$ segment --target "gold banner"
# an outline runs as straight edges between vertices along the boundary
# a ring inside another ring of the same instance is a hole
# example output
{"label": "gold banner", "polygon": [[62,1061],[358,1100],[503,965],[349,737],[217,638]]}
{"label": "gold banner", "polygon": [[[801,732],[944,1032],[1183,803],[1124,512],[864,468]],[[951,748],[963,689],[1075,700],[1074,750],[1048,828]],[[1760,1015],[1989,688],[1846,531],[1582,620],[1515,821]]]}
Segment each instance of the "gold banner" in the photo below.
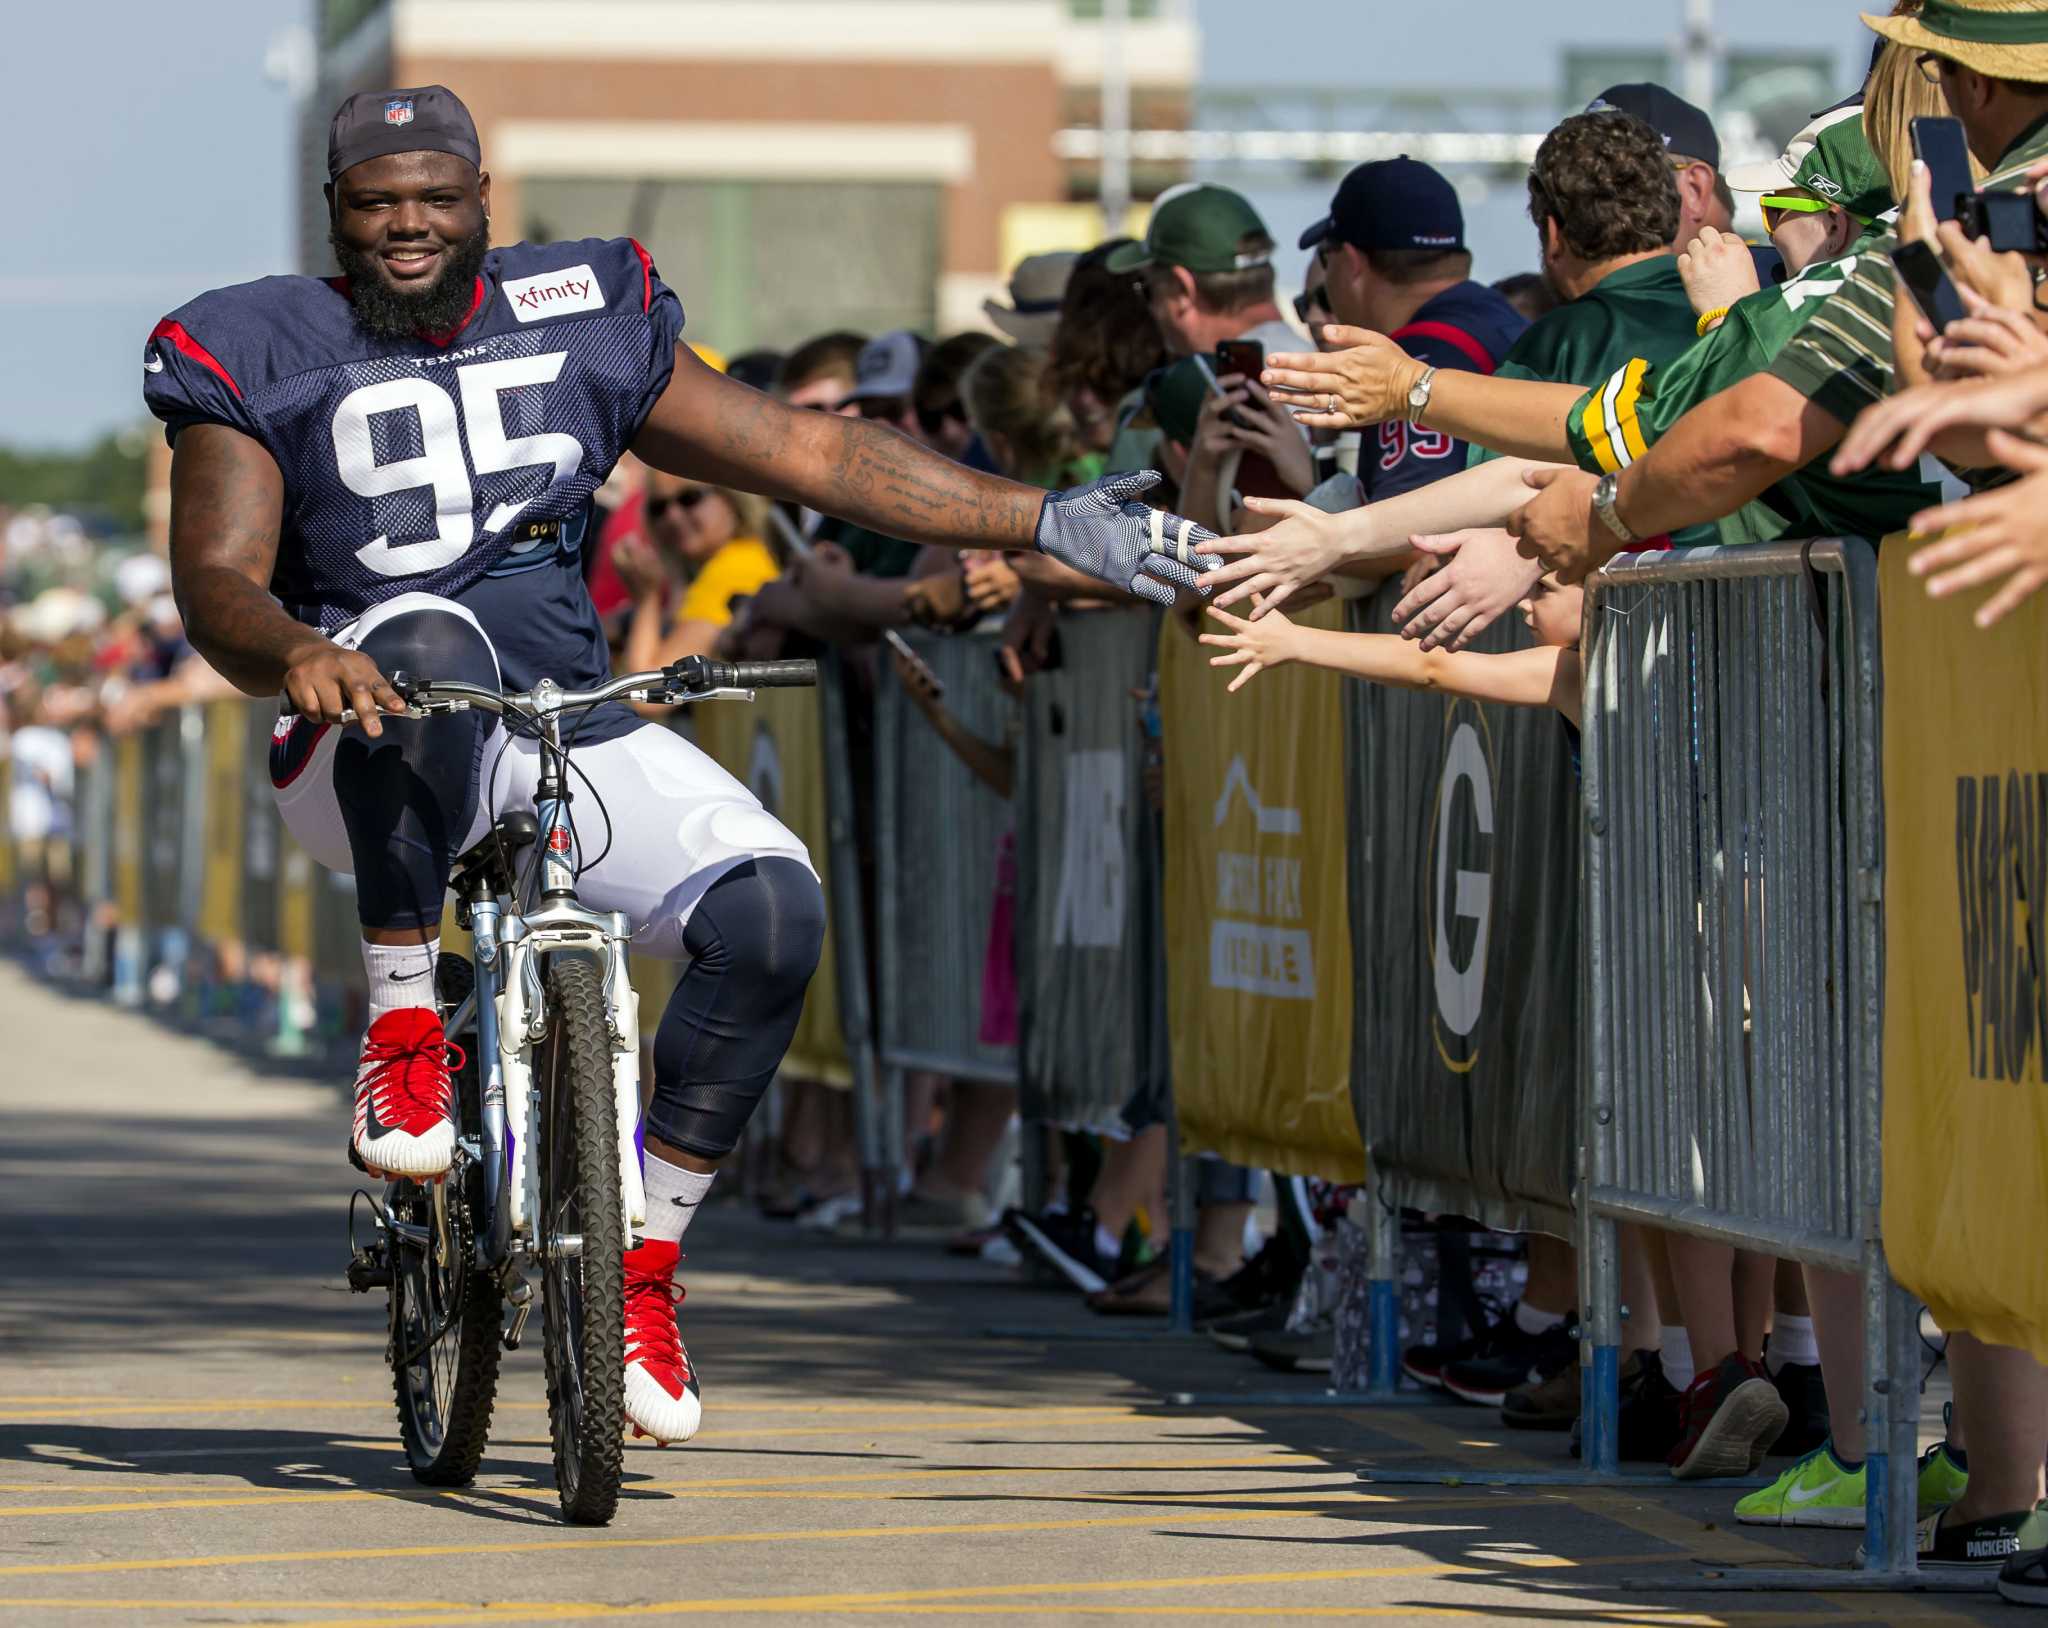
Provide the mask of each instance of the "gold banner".
{"label": "gold banner", "polygon": [[[704,751],[743,783],[808,847],[814,867],[823,875],[828,869],[829,824],[826,807],[819,693],[810,689],[769,689],[759,691],[753,703],[709,702],[690,709],[693,737]],[[832,935],[828,932],[821,961],[810,983],[804,1010],[783,1066],[789,1074],[843,1088],[852,1086],[852,1072],[840,1021],[836,961]],[[641,988],[643,1030],[651,1029],[674,979],[661,989],[660,1001],[652,1000],[636,974],[636,988]]]}
{"label": "gold banner", "polygon": [[[1262,675],[1233,697],[1225,694],[1230,672],[1208,668],[1208,655],[1176,617],[1164,622],[1158,655],[1165,752],[1165,916],[1173,1088],[1184,1143],[1244,1164],[1344,1181],[1361,1180],[1366,1163],[1349,1091],[1353,998],[1347,888],[1340,681],[1326,673],[1296,667]],[[1341,608],[1331,601],[1302,614],[1306,626],[1341,627]]]}
{"label": "gold banner", "polygon": [[2048,1358],[2048,1257],[2030,1243],[2023,1219],[2048,1214],[2048,912],[2048,714],[2048,601],[2037,595],[1986,633],[1970,621],[1978,596],[1936,603],[1905,570],[1909,550],[1896,538],[1880,549],[1884,682],[1886,972],[1883,1231],[1893,1275],[1926,1302],[1941,1326]]}
{"label": "gold banner", "polygon": [[241,886],[244,864],[244,756],[247,740],[246,701],[220,700],[206,704],[204,715],[203,867],[198,932],[201,940],[212,945],[241,939]]}
{"label": "gold banner", "polygon": [[133,732],[114,742],[113,834],[113,876],[114,896],[120,924],[127,927],[140,927],[143,922],[144,785],[142,736]]}

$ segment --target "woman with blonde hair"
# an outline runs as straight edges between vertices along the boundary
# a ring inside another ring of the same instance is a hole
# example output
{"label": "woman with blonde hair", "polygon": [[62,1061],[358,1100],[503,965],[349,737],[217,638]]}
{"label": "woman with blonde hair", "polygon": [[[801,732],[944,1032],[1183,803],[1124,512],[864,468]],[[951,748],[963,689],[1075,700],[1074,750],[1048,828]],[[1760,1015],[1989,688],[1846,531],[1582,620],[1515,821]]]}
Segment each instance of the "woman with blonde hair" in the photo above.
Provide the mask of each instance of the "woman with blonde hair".
{"label": "woman with blonde hair", "polygon": [[[754,593],[781,573],[781,565],[764,539],[768,504],[755,494],[682,478],[649,468],[640,498],[642,523],[638,532],[621,539],[612,553],[613,564],[633,599],[621,660],[623,671],[639,671],[660,667],[692,655],[708,655],[733,618],[735,602]],[[665,623],[669,598],[679,588],[681,597],[673,622]],[[647,716],[660,716],[674,709],[646,704],[639,709]]]}

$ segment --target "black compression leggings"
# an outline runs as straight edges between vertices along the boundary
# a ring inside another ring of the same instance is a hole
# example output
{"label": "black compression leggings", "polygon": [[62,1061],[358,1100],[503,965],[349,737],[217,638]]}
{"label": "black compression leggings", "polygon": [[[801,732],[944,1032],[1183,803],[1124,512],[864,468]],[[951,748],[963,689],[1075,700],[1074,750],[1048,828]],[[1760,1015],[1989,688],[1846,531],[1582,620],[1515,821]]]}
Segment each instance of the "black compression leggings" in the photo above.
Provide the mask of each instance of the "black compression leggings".
{"label": "black compression leggings", "polygon": [[825,925],[822,891],[808,868],[790,857],[752,859],[727,872],[707,890],[684,928],[683,941],[692,958],[660,1019],[654,1042],[654,1090],[646,1121],[648,1133],[683,1151],[711,1160],[730,1154],[777,1069],[795,1032],[808,983],[821,954]]}

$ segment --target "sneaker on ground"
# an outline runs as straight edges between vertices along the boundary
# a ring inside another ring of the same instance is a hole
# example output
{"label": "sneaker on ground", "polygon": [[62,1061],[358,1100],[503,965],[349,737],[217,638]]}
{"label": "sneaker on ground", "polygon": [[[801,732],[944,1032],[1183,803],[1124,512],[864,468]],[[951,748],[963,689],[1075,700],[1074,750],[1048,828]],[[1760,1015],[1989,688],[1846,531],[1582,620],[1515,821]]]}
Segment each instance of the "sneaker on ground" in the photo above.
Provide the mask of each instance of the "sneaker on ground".
{"label": "sneaker on ground", "polygon": [[1830,1422],[1826,1395],[1819,1364],[1785,1363],[1771,1376],[1773,1384],[1788,1410],[1788,1422],[1772,1451],[1777,1454],[1804,1458],[1829,1440]]}
{"label": "sneaker on ground", "polygon": [[1958,1501],[1968,1486],[1968,1474],[1950,1455],[1945,1441],[1932,1446],[1922,1453],[1918,1462],[1918,1515],[1923,1518]]}
{"label": "sneaker on ground", "polygon": [[1093,1210],[1085,1207],[1077,1211],[1044,1211],[1035,1215],[1017,1209],[1007,1213],[1003,1224],[1024,1255],[1048,1266],[1084,1293],[1098,1293],[1106,1287],[1115,1265],[1096,1250],[1097,1221]]}
{"label": "sneaker on ground", "polygon": [[356,1081],[352,1147],[358,1159],[369,1171],[416,1178],[444,1174],[450,1167],[454,1145],[453,1094],[448,1055],[451,1049],[438,1014],[429,1008],[411,1007],[387,1012],[369,1027],[362,1049]]}
{"label": "sneaker on ground", "polygon": [[[1666,1463],[1681,1436],[1681,1394],[1665,1379],[1659,1354],[1649,1349],[1632,1352],[1620,1367],[1618,1391],[1617,1456],[1621,1462]],[[1573,1421],[1571,1455],[1579,1456],[1582,1419]]]}
{"label": "sneaker on ground", "polygon": [[1999,1595],[2007,1602],[2038,1607],[2048,1607],[2048,1547],[2019,1554],[2007,1561],[2000,1570],[1997,1586]]}
{"label": "sneaker on ground", "polygon": [[1523,1331],[1511,1312],[1493,1326],[1477,1350],[1445,1365],[1442,1371],[1442,1387],[1458,1399],[1480,1406],[1501,1407],[1509,1390],[1542,1382],[1575,1358],[1578,1344],[1571,1334],[1572,1314],[1553,1327],[1533,1335]]}
{"label": "sneaker on ground", "polygon": [[683,1298],[683,1290],[674,1280],[680,1254],[678,1243],[649,1240],[624,1253],[625,1381],[625,1411],[636,1435],[645,1434],[664,1444],[691,1439],[701,1423],[700,1386],[678,1331],[675,1309]]}
{"label": "sneaker on ground", "polygon": [[1865,1521],[1866,1479],[1864,1465],[1846,1466],[1833,1452],[1831,1443],[1824,1443],[1792,1464],[1768,1487],[1753,1492],[1739,1500],[1734,1509],[1740,1522],[1756,1525],[1814,1527],[1862,1530]]}
{"label": "sneaker on ground", "polygon": [[1256,1254],[1236,1270],[1220,1280],[1218,1287],[1238,1308],[1246,1310],[1263,1307],[1277,1300],[1291,1298],[1299,1285],[1306,1267],[1298,1245],[1282,1229],[1269,1237]]}
{"label": "sneaker on ground", "polygon": [[1417,1384],[1433,1389],[1444,1390],[1444,1371],[1450,1364],[1471,1357],[1479,1351],[1493,1331],[1490,1327],[1459,1341],[1450,1343],[1439,1341],[1424,1345],[1420,1344],[1404,1348],[1401,1360],[1402,1371]]}
{"label": "sneaker on ground", "polygon": [[1201,1328],[1218,1346],[1231,1351],[1247,1351],[1255,1338],[1284,1333],[1291,1308],[1286,1300],[1280,1300],[1265,1306],[1232,1313],[1207,1322]]}
{"label": "sneaker on ground", "polygon": [[1506,1393],[1501,1406],[1502,1423],[1513,1428],[1548,1430],[1568,1430],[1580,1415],[1582,1394],[1580,1363],[1574,1358],[1546,1379],[1518,1387]]}
{"label": "sneaker on ground", "polygon": [[[2038,1508],[1999,1514],[1972,1521],[1956,1521],[1949,1510],[1938,1511],[1921,1520],[1918,1527],[1917,1558],[1920,1569],[1969,1574],[2001,1574],[2008,1562],[2048,1545],[2048,1510]],[[1860,1545],[1856,1559],[1860,1566],[1867,1556]]]}
{"label": "sneaker on ground", "polygon": [[1716,1368],[1696,1378],[1681,1400],[1683,1434],[1668,1459],[1674,1479],[1690,1479],[1752,1474],[1785,1426],[1788,1410],[1761,1366],[1738,1353],[1730,1353]]}
{"label": "sneaker on ground", "polygon": [[1281,1332],[1257,1337],[1250,1342],[1250,1354],[1266,1365],[1284,1372],[1315,1373],[1328,1374],[1334,1367],[1334,1319],[1326,1316],[1318,1319],[1309,1329],[1296,1333]]}

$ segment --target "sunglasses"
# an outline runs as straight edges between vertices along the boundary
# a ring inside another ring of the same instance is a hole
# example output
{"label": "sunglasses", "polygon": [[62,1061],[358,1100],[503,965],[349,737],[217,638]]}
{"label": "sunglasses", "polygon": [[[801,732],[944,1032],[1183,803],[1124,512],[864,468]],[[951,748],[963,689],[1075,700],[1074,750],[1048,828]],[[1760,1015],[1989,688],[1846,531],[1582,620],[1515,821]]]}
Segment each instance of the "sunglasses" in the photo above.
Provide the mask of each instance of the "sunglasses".
{"label": "sunglasses", "polygon": [[893,422],[899,421],[904,417],[910,406],[909,398],[903,395],[866,397],[858,403],[859,415],[863,420],[885,420]]}
{"label": "sunglasses", "polygon": [[1939,86],[1944,68],[1949,65],[1951,59],[1934,52],[1923,52],[1915,58],[1914,64],[1923,79],[1930,84]]}
{"label": "sunglasses", "polygon": [[1830,206],[1826,201],[1814,198],[1782,195],[1765,195],[1758,201],[1767,232],[1774,234],[1785,217],[1794,214],[1811,214],[1825,212]]}
{"label": "sunglasses", "polygon": [[658,519],[670,506],[678,506],[686,511],[692,510],[712,494],[708,488],[694,487],[685,489],[673,495],[661,497],[648,497],[645,502],[645,510],[649,520]]}
{"label": "sunglasses", "polygon": [[[1304,324],[1326,320],[1333,315],[1322,288],[1296,295],[1292,303],[1297,319]],[[1313,317],[1310,313],[1320,313]]]}
{"label": "sunglasses", "polygon": [[921,408],[917,410],[916,417],[921,432],[928,437],[937,435],[949,420],[965,424],[968,420],[968,415],[962,403],[956,400],[935,408]]}

